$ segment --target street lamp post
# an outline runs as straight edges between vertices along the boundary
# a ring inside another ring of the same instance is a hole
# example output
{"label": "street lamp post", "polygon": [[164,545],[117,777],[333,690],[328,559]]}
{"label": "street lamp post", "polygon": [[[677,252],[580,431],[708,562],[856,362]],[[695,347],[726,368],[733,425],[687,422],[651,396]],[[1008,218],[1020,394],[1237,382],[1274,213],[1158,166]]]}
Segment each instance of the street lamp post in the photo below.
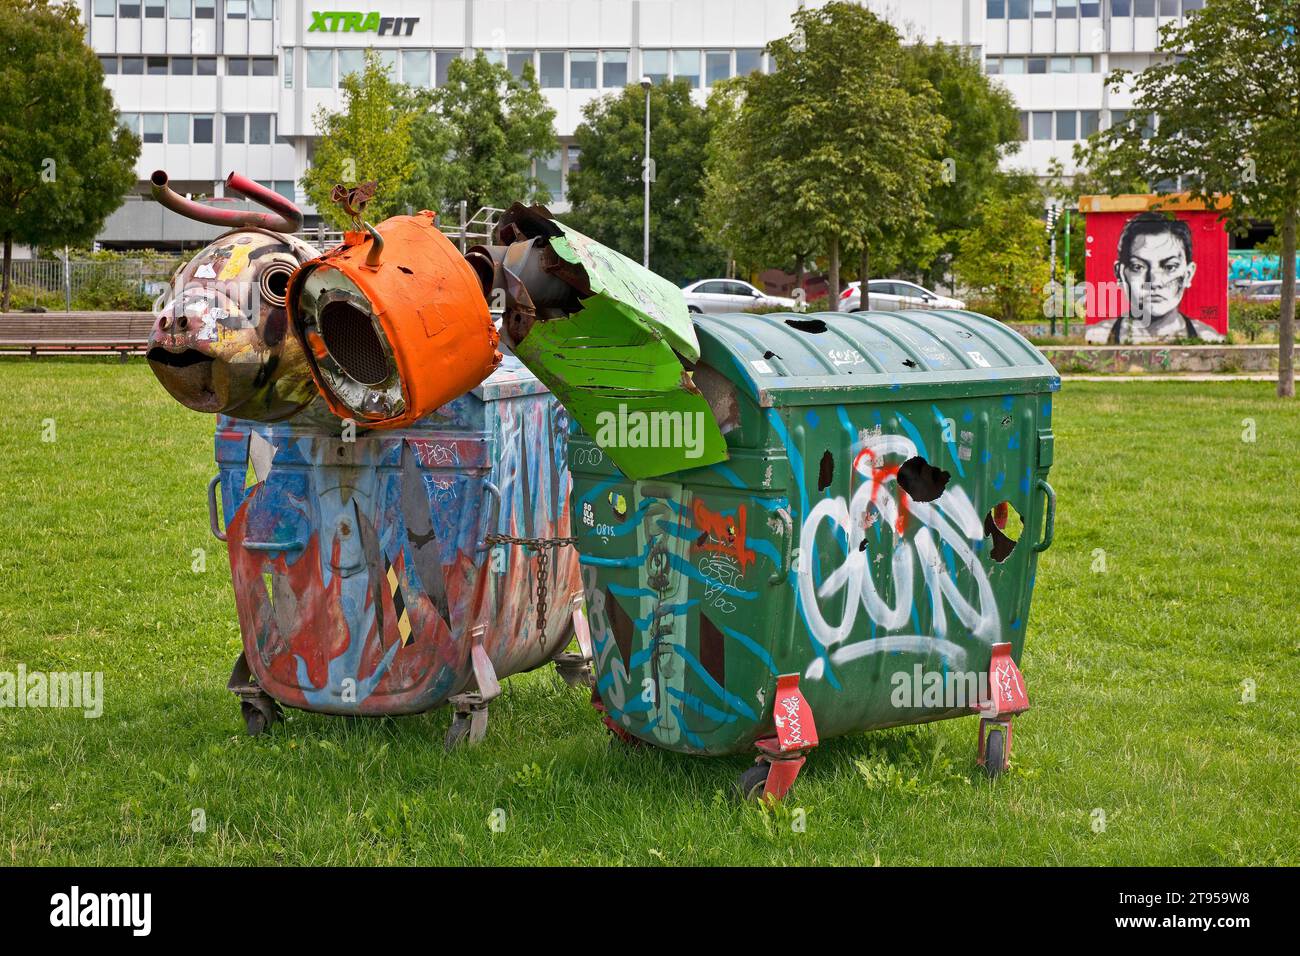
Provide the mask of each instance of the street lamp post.
{"label": "street lamp post", "polygon": [[651,179],[650,140],[650,94],[652,83],[650,76],[643,76],[640,84],[645,93],[645,143],[642,174],[644,189],[643,220],[643,266],[648,269],[650,262],[650,187]]}

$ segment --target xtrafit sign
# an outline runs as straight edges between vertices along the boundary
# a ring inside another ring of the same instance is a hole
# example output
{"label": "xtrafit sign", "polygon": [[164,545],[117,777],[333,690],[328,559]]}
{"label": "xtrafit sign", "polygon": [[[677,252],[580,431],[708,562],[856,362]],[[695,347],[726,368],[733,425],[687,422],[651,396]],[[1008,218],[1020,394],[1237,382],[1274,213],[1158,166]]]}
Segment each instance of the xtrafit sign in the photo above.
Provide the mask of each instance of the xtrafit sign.
{"label": "xtrafit sign", "polygon": [[312,11],[312,22],[308,32],[374,32],[381,36],[411,36],[414,27],[419,21],[419,17],[384,17],[374,12]]}

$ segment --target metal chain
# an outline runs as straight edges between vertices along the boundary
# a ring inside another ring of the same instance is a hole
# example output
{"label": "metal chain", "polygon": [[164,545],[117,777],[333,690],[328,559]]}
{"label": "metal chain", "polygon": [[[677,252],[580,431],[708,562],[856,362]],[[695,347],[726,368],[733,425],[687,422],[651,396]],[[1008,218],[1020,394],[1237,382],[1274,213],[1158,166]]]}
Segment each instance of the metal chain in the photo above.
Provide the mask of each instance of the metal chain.
{"label": "metal chain", "polygon": [[514,544],[539,552],[536,576],[537,630],[539,644],[545,645],[545,629],[548,592],[547,579],[552,550],[558,547],[569,546],[576,546],[577,538],[572,536],[566,537],[550,537],[528,538],[502,534],[488,534],[483,541],[489,546],[504,543]]}

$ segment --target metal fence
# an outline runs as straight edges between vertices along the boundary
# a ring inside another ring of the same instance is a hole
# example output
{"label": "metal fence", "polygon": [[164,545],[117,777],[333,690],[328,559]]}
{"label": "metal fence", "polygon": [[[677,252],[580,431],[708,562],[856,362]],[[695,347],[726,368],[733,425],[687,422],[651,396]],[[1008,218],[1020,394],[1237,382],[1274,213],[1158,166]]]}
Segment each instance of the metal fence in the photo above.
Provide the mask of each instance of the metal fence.
{"label": "metal fence", "polygon": [[46,259],[13,260],[11,264],[11,309],[40,308],[50,310],[150,308],[150,303],[167,288],[181,259],[140,258],[105,260],[64,260],[55,258]]}

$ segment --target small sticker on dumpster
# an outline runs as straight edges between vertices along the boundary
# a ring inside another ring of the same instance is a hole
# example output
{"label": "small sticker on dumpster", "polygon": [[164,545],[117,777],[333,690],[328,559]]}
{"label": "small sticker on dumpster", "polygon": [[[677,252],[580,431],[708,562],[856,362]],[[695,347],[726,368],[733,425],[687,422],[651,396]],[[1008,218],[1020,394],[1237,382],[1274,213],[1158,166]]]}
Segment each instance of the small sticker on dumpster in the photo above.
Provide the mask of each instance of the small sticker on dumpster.
{"label": "small sticker on dumpster", "polygon": [[754,370],[762,374],[772,374],[772,369],[769,363],[764,360],[753,360],[751,364]]}
{"label": "small sticker on dumpster", "polygon": [[967,354],[978,366],[987,368],[990,367],[989,361],[978,351],[969,350]]}

